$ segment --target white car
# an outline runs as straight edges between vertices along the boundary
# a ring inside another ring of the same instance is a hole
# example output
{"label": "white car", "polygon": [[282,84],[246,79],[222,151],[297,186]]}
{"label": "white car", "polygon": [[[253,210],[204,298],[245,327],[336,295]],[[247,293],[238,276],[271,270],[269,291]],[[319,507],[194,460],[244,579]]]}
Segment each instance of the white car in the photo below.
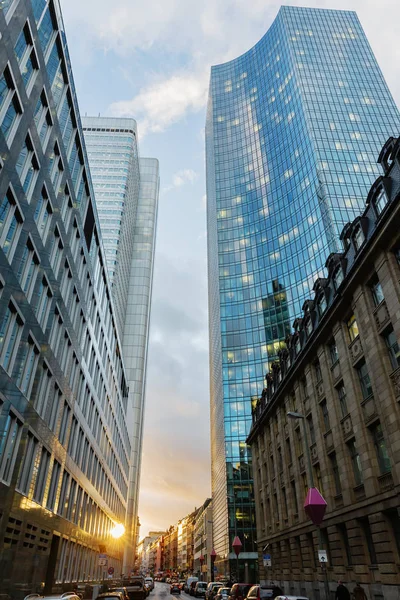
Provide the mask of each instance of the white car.
{"label": "white car", "polygon": [[152,577],[146,577],[145,580],[145,584],[148,585],[151,591],[154,589],[154,581]]}

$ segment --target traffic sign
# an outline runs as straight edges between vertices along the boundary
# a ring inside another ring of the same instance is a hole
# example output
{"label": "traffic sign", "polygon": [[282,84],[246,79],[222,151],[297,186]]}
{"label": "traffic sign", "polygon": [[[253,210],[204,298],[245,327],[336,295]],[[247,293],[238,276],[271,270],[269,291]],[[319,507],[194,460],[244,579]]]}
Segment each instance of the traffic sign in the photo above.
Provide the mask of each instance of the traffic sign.
{"label": "traffic sign", "polygon": [[271,567],[272,565],[272,563],[271,554],[263,554],[263,566],[266,567]]}
{"label": "traffic sign", "polygon": [[114,567],[110,566],[108,569],[108,573],[109,575],[113,575],[114,573]]}
{"label": "traffic sign", "polygon": [[323,549],[319,549],[318,552],[319,561],[320,563],[324,563],[326,564],[328,562],[327,551]]}
{"label": "traffic sign", "polygon": [[99,554],[98,561],[98,565],[102,567],[107,567],[108,565],[108,559],[106,554]]}

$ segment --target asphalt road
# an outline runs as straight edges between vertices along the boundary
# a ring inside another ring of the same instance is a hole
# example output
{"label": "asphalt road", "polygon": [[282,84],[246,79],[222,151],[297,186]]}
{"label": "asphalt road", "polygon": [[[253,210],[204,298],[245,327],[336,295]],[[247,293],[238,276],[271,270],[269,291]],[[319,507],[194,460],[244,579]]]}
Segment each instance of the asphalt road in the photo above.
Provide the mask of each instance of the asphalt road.
{"label": "asphalt road", "polygon": [[170,584],[163,583],[159,582],[155,582],[155,589],[153,590],[147,600],[172,600],[172,598],[177,599],[181,598],[183,600],[192,600],[191,596],[182,591],[180,595],[176,594],[172,595],[170,593]]}

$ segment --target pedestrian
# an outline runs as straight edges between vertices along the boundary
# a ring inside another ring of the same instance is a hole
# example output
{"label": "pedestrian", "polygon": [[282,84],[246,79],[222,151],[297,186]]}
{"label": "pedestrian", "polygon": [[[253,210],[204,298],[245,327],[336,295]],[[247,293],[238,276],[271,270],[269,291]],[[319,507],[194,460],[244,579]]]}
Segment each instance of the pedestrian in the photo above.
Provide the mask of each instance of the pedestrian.
{"label": "pedestrian", "polygon": [[337,590],[336,588],[335,600],[351,600],[350,592],[349,591],[342,581],[339,580]]}
{"label": "pedestrian", "polygon": [[364,590],[360,585],[360,584],[356,582],[356,585],[353,590],[352,595],[354,600],[367,600],[367,597]]}

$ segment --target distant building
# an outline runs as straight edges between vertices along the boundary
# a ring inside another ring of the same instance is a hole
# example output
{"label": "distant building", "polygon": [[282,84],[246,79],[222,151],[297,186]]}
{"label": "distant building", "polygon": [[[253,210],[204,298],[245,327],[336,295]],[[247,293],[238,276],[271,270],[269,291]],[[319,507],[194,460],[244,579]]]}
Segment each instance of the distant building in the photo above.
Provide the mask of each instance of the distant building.
{"label": "distant building", "polygon": [[[303,504],[310,482],[309,455],[315,484],[327,501],[327,511],[321,526],[322,547],[327,551],[327,573],[331,595],[341,579],[351,590],[357,580],[363,586],[369,598],[397,599],[400,582],[400,444],[400,228],[400,139],[389,138],[378,158],[384,172],[370,188],[365,211],[341,230],[343,250],[329,255],[326,262],[327,276],[315,280],[315,299],[304,301],[302,317],[294,322],[295,333],[287,338],[287,348],[280,352],[279,361],[272,364],[266,387],[253,412],[253,423],[248,440],[252,448],[257,522],[257,542],[260,559],[260,579],[279,581],[286,593],[325,598],[322,572],[318,559],[319,538],[316,528],[305,515]],[[261,558],[265,547],[271,556],[272,566],[264,569]],[[304,421],[288,419],[289,410],[304,415]],[[303,424],[307,433],[309,448],[306,447]]]}
{"label": "distant building", "polygon": [[129,469],[134,441],[129,430],[128,372],[122,356],[122,337],[118,324],[98,218],[59,2],[54,0],[25,2],[14,0],[0,3],[0,198],[0,540],[0,577],[2,593],[14,594],[41,590],[42,581],[46,593],[80,582],[102,579],[106,569],[99,564],[99,553],[107,555],[108,565],[120,576],[125,540],[116,541],[110,536],[115,524],[125,524],[128,507]]}
{"label": "distant building", "polygon": [[135,554],[134,543],[139,491],[146,375],[155,248],[159,190],[159,168],[157,159],[139,158],[136,123],[133,119],[101,117],[83,117],[84,133],[96,199],[96,203],[107,260],[107,264],[119,333],[122,341],[122,353],[126,367],[129,393],[127,425],[132,444],[132,453],[128,491],[129,495],[126,526],[130,537],[130,543],[125,545],[124,572],[129,573]]}
{"label": "distant building", "polygon": [[211,566],[211,554],[213,547],[213,534],[212,502],[209,497],[198,510],[196,517],[194,528],[194,574],[204,581],[213,581]]}
{"label": "distant building", "polygon": [[[375,158],[388,136],[400,130],[399,113],[355,12],[283,6],[268,31],[253,48],[233,60],[212,67],[206,125],[206,144],[209,293],[212,488],[216,566],[244,582],[247,564],[250,581],[257,581],[257,540],[254,510],[252,459],[246,440],[251,424],[251,405],[261,394],[263,376],[284,345],[288,325],[299,315],[312,283],[322,271],[326,255],[340,250],[340,231],[362,211],[368,190],[378,173]],[[238,574],[232,544],[236,530],[242,544]]]}
{"label": "distant building", "polygon": [[137,567],[141,572],[146,573],[154,568],[153,552],[152,548],[155,542],[161,538],[166,532],[149,532],[149,535],[142,539],[139,543],[137,549],[138,559],[137,563]]}

